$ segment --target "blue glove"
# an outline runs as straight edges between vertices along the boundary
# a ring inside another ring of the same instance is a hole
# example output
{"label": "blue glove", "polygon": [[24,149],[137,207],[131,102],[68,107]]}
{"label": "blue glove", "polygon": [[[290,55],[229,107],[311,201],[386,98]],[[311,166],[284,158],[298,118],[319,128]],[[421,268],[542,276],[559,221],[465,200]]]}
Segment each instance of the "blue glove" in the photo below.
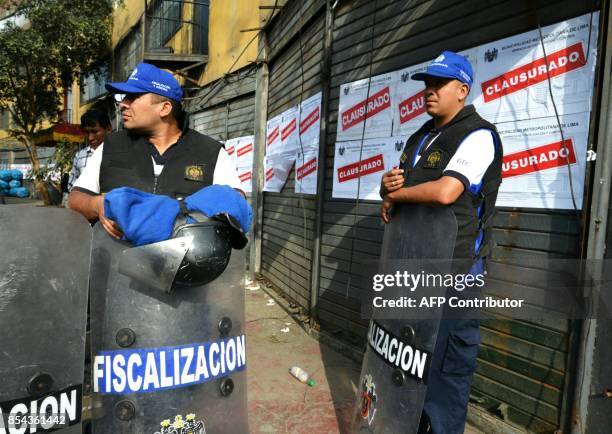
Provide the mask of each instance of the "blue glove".
{"label": "blue glove", "polygon": [[252,219],[252,210],[250,206],[243,196],[234,189],[226,185],[212,185],[201,189],[201,190],[185,198],[185,206],[188,211],[198,211],[209,217],[214,217],[222,214],[226,214],[234,218],[239,224],[244,233],[248,233]]}
{"label": "blue glove", "polygon": [[178,201],[167,196],[150,194],[128,187],[121,187],[111,191],[104,196],[104,207],[105,217],[116,222],[123,231],[123,239],[129,241],[136,246],[139,246],[169,239],[172,234],[174,223],[180,209]]}

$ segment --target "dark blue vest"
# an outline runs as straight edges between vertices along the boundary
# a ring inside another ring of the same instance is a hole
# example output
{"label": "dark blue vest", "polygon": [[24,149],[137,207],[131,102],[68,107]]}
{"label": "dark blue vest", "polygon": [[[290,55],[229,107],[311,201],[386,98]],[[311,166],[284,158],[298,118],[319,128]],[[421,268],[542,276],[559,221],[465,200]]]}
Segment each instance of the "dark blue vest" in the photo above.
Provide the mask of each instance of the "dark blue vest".
{"label": "dark blue vest", "polygon": [[213,183],[213,176],[219,151],[223,147],[220,143],[209,137],[192,130],[186,130],[177,143],[171,150],[160,175],[155,177],[150,149],[151,145],[145,137],[132,134],[125,129],[108,135],[105,140],[99,178],[101,193],[120,187],[131,187],[142,191],[174,197],[180,196],[185,197]]}
{"label": "dark blue vest", "polygon": [[495,157],[483,177],[481,185],[473,189],[466,188],[451,207],[457,219],[458,231],[454,254],[455,258],[469,259],[487,256],[490,247],[491,233],[490,229],[495,209],[495,203],[499,186],[501,182],[501,171],[503,155],[501,140],[494,125],[481,118],[476,112],[473,106],[469,105],[463,108],[450,123],[441,128],[438,136],[428,148],[422,152],[420,159],[413,168],[413,163],[423,139],[434,127],[433,119],[427,122],[408,139],[400,160],[400,168],[404,169],[405,187],[412,186],[439,179],[443,174],[445,168],[463,140],[474,131],[484,129],[492,131],[495,144]]}

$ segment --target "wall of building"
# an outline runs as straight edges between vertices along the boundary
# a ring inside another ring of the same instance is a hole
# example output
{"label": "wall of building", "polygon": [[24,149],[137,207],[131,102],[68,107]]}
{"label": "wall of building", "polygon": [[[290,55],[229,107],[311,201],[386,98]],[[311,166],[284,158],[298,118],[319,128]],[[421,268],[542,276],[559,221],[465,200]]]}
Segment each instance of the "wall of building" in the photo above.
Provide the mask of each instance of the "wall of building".
{"label": "wall of building", "polygon": [[200,80],[202,85],[219,79],[233,66],[232,71],[238,70],[254,62],[256,58],[258,49],[257,31],[252,29],[257,29],[263,26],[268,20],[272,13],[273,9],[265,9],[265,7],[282,6],[287,0],[261,0],[257,1],[249,0],[212,0],[210,8],[209,41],[209,57],[207,67]]}
{"label": "wall of building", "polygon": [[[241,32],[241,30],[260,27],[258,2],[250,0],[234,0],[218,1],[212,0],[210,7],[209,38],[209,54],[208,63],[204,72],[200,79],[201,84],[206,84],[222,77],[234,63],[238,57],[239,58],[233,69],[238,70],[255,60],[257,52],[257,41],[248,44],[258,32]],[[247,46],[245,53],[240,55]]]}
{"label": "wall of building", "polygon": [[[208,62],[199,80],[202,85],[212,82],[222,77],[235,62],[234,71],[241,69],[254,61],[257,54],[257,44],[256,31],[250,31],[242,32],[242,30],[259,28],[267,21],[273,9],[260,9],[260,6],[282,6],[286,0],[217,0],[210,0],[208,43],[209,47]],[[116,47],[121,40],[141,19],[144,9],[144,0],[127,0],[116,8],[113,20],[112,47]],[[184,52],[189,49],[191,42],[191,26],[183,26],[171,40],[166,45],[175,48],[176,52]],[[183,21],[189,21],[192,16],[194,6],[190,3],[185,3],[183,7]]]}
{"label": "wall of building", "polygon": [[140,20],[144,11],[144,6],[145,0],[126,0],[116,6],[113,16],[113,25],[111,45],[114,49],[121,40]]}
{"label": "wall of building", "polygon": [[[327,122],[326,160],[321,162],[320,176],[324,176],[324,194],[303,203],[292,193],[291,174],[282,192],[263,194],[262,274],[289,298],[306,309],[311,296],[310,285],[317,288],[317,318],[321,329],[358,348],[362,348],[367,330],[367,320],[362,319],[358,299],[360,262],[378,259],[384,229],[379,217],[380,201],[332,198],[333,173],[340,86],[344,83],[392,71],[432,59],[445,49],[458,51],[536,28],[539,19],[543,26],[583,14],[599,6],[568,1],[514,2],[501,0],[487,3],[472,1],[458,3],[448,0],[347,0],[339,2],[334,16],[330,70],[316,70],[324,63],[317,57],[322,48],[312,50],[322,29],[320,17],[303,17],[298,8],[315,2],[303,0],[290,0],[268,31],[268,43],[271,48],[268,118],[299,102],[302,79],[308,90],[327,74],[330,80]],[[479,349],[479,366],[472,383],[472,395],[483,411],[534,432],[551,432],[563,428],[569,417],[575,353],[576,322],[563,320],[515,321],[489,315],[482,322],[482,343]],[[554,258],[579,258],[582,239],[580,220],[573,212],[501,207],[492,225],[496,246],[490,259],[489,276],[491,287],[518,292],[536,272],[538,261]],[[311,242],[321,244],[319,282],[312,282],[310,266],[315,259]],[[315,219],[315,203],[322,201],[322,234],[313,234],[311,220]],[[304,41],[301,56],[296,48],[300,36],[296,30],[301,24]],[[293,29],[284,34],[274,29]],[[298,66],[304,61],[303,75]]]}
{"label": "wall of building", "polygon": [[[301,2],[289,2],[267,30],[269,75],[268,108],[268,120],[322,91],[323,81],[322,70],[325,29],[325,2],[321,0],[305,0]],[[265,192],[263,198],[262,255],[261,273],[307,312],[309,308],[313,257],[313,234],[316,216],[316,196],[295,193],[295,168],[294,164],[281,191],[277,193]]]}
{"label": "wall of building", "polygon": [[[257,55],[258,34],[257,30],[245,31],[241,30],[257,29],[263,26],[273,13],[273,6],[282,6],[287,0],[211,0],[210,5],[208,29],[208,60],[198,79],[200,86],[205,86],[224,77],[229,72],[234,72],[240,70],[254,62]],[[122,40],[133,28],[139,24],[144,12],[145,0],[125,0],[122,5],[117,6],[113,16],[112,47],[114,50]],[[193,26],[183,25],[165,46],[172,47],[175,53],[187,53],[191,52]],[[193,18],[194,6],[191,2],[184,2],[182,21],[189,21]],[[92,105],[80,103],[76,92],[74,105],[75,118],[77,118]],[[183,80],[179,78],[182,83],[186,84]]]}

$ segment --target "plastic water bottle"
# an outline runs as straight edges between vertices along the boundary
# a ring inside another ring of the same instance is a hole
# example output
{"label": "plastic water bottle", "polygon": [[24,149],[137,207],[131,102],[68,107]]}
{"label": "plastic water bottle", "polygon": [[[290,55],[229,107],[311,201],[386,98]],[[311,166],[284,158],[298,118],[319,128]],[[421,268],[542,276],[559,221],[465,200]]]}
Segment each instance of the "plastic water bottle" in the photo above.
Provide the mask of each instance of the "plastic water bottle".
{"label": "plastic water bottle", "polygon": [[316,383],[314,379],[310,379],[309,376],[310,377],[308,373],[301,368],[297,366],[294,366],[290,368],[289,372],[296,378],[301,382],[306,384],[311,387],[315,386]]}

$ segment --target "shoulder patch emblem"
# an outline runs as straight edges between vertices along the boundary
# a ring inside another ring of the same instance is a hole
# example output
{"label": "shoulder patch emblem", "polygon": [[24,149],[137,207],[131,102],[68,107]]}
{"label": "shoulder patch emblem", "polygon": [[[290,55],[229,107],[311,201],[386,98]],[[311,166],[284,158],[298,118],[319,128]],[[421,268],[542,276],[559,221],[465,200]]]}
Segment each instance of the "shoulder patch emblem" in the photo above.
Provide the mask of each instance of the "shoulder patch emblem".
{"label": "shoulder patch emblem", "polygon": [[439,151],[434,151],[427,155],[423,167],[428,168],[440,168],[440,167],[442,160],[442,153]]}
{"label": "shoulder patch emblem", "polygon": [[441,161],[441,154],[439,151],[435,151],[428,155],[426,162],[429,164],[434,165]]}
{"label": "shoulder patch emblem", "polygon": [[204,181],[204,166],[200,165],[192,165],[194,166],[189,166],[185,167],[185,174],[184,172],[185,179],[195,181]]}

